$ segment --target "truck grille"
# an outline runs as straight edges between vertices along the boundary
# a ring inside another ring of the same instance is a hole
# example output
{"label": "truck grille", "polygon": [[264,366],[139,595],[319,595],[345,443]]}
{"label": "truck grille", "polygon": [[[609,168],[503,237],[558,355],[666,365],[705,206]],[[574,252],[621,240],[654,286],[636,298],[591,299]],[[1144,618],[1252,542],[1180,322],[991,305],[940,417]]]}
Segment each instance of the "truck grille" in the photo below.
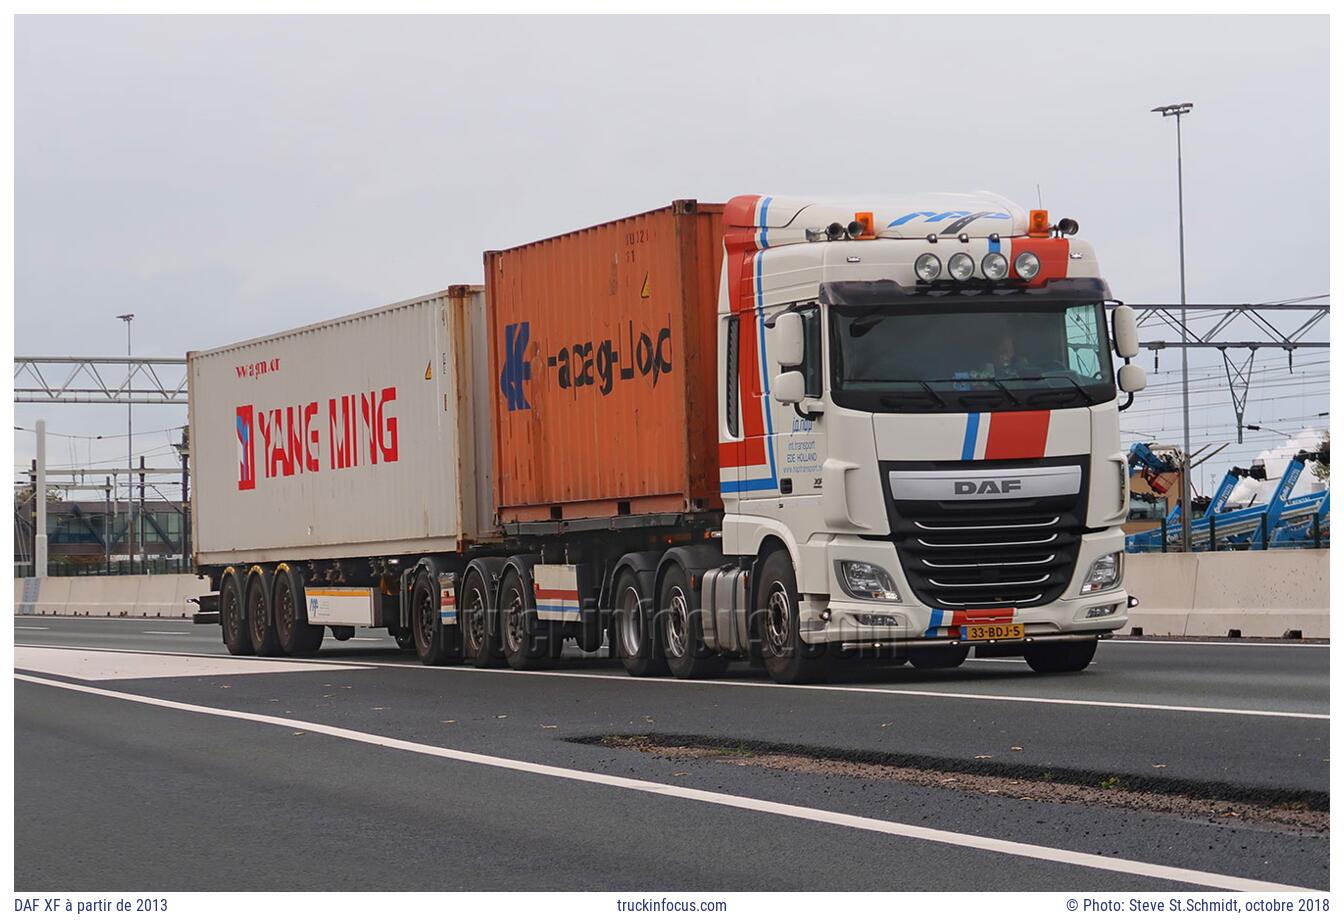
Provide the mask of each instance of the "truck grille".
{"label": "truck grille", "polygon": [[933,608],[950,609],[998,607],[1030,607],[1052,603],[1063,593],[1073,574],[1079,553],[1087,488],[1085,475],[1079,495],[1024,499],[944,502],[936,501],[893,501],[888,494],[893,540],[907,580],[920,602]]}

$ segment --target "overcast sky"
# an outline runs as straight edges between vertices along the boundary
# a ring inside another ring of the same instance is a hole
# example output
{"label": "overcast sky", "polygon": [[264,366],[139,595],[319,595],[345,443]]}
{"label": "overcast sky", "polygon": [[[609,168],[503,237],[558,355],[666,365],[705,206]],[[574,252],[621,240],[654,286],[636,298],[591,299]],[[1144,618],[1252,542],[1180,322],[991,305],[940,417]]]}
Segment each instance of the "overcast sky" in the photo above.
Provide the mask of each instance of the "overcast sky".
{"label": "overcast sky", "polygon": [[[738,193],[826,194],[992,189],[1034,207],[1038,184],[1050,213],[1079,220],[1116,295],[1132,303],[1177,299],[1175,125],[1148,110],[1171,101],[1197,103],[1184,125],[1188,286],[1190,302],[1255,302],[1328,292],[1328,33],[1326,17],[440,18],[24,17],[16,24],[16,350],[20,353],[118,354],[126,346],[117,313],[135,312],[136,353],[167,355],[238,340],[481,278],[481,253],[686,198],[719,201]],[[1293,432],[1327,406],[1324,364],[1293,377],[1270,371],[1278,387],[1253,394],[1247,418]],[[1170,386],[1179,358],[1168,351],[1152,392],[1123,417],[1124,427],[1172,439],[1180,407]],[[125,432],[125,408],[16,407],[16,425],[45,414],[53,431],[89,434]],[[1233,434],[1220,363],[1199,371],[1195,445]],[[52,442],[52,465],[124,455],[122,442]],[[181,425],[186,408],[136,408],[137,431]],[[32,436],[16,431],[16,464],[32,456]],[[138,438],[136,452],[163,450],[166,434]],[[1276,440],[1224,452],[1229,464]],[[1278,352],[1256,362],[1282,368]]]}

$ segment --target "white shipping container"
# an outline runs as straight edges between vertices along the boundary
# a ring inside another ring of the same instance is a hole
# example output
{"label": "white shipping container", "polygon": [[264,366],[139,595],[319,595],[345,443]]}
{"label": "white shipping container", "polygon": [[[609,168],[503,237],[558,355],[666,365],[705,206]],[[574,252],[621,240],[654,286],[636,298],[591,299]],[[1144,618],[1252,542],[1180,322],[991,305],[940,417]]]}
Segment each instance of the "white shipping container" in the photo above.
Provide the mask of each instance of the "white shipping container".
{"label": "white shipping container", "polygon": [[488,354],[481,342],[484,332],[483,288],[463,285],[421,298],[229,346],[188,354],[193,536],[198,565],[453,551],[491,537],[493,512]]}

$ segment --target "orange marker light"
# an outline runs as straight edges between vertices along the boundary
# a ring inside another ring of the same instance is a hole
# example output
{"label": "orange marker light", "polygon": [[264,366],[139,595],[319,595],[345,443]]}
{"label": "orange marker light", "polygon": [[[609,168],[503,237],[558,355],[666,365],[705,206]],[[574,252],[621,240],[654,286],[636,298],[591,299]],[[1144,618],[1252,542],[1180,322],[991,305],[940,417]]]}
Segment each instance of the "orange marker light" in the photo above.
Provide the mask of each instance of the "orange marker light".
{"label": "orange marker light", "polygon": [[872,212],[856,212],[854,216],[855,221],[863,225],[863,231],[859,238],[862,239],[871,239],[876,237],[876,231]]}
{"label": "orange marker light", "polygon": [[1047,210],[1030,210],[1029,217],[1028,236],[1033,237],[1048,237],[1050,233],[1050,226],[1048,212]]}

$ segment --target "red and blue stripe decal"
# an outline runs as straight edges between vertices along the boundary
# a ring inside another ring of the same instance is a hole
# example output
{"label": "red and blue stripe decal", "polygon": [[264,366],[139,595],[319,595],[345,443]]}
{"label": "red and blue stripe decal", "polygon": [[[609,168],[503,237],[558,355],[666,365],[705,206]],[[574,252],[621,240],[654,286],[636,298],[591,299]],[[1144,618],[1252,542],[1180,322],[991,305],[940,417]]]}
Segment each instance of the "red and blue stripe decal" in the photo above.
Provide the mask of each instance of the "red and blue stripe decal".
{"label": "red and blue stripe decal", "polygon": [[940,636],[940,630],[947,629],[953,632],[959,632],[961,626],[976,624],[1004,624],[1012,622],[1016,612],[1016,608],[989,608],[958,610],[936,608],[931,611],[929,625],[924,634],[925,638],[936,638]]}
{"label": "red and blue stripe decal", "polygon": [[989,413],[968,413],[964,431],[960,459],[964,461],[1038,459],[1044,457],[1051,417],[1051,410]]}
{"label": "red and blue stripe decal", "polygon": [[771,198],[748,197],[734,198],[725,209],[725,242],[729,289],[734,311],[739,316],[738,367],[737,381],[742,439],[720,443],[720,492],[728,494],[778,489],[778,477],[773,438],[773,424],[766,345],[762,271],[763,251],[769,247],[768,229],[765,225]]}
{"label": "red and blue stripe decal", "polygon": [[534,592],[537,611],[555,614],[560,614],[568,618],[578,619],[580,615],[580,603],[578,591],[552,588],[543,588],[534,585]]}

